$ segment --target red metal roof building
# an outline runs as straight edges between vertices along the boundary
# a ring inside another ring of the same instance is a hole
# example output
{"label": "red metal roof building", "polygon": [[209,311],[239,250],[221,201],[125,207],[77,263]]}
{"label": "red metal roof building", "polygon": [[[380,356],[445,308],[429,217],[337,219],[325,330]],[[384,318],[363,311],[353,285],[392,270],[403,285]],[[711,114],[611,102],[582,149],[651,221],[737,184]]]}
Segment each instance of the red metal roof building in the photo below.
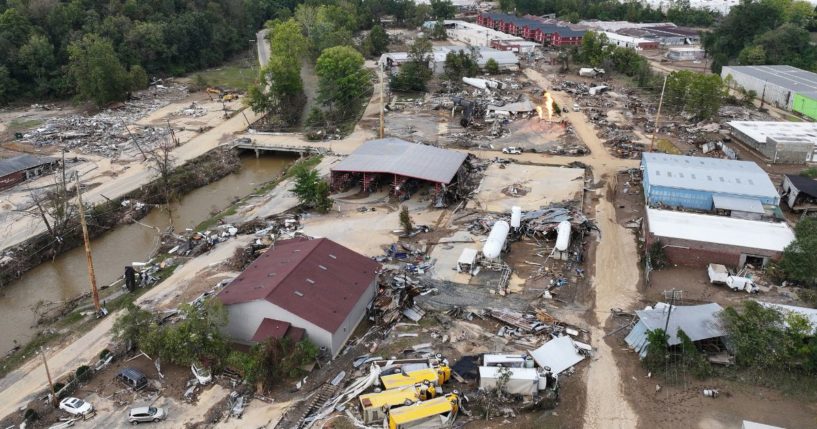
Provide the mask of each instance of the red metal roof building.
{"label": "red metal roof building", "polygon": [[567,26],[550,23],[537,19],[532,19],[528,17],[517,17],[513,15],[498,13],[482,13],[477,18],[477,23],[480,25],[547,45],[558,46],[580,45],[584,34],[586,30],[575,30]]}
{"label": "red metal roof building", "polygon": [[219,293],[218,297],[228,310],[229,320],[225,330],[229,338],[239,343],[250,344],[272,338],[289,338],[295,341],[305,335],[315,344],[327,348],[335,357],[365,314],[366,308],[375,295],[376,279],[380,264],[328,239],[293,239],[279,242],[258,258],[240,275]]}

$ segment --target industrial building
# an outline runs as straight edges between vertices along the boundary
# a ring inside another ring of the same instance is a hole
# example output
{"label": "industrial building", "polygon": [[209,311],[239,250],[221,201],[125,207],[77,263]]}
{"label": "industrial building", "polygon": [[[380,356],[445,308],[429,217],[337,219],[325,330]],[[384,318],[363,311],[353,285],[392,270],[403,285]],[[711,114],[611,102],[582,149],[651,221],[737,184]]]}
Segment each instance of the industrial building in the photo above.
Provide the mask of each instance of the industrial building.
{"label": "industrial building", "polygon": [[705,211],[720,210],[729,211],[732,217],[757,218],[772,216],[780,200],[776,189],[766,172],[753,162],[701,157],[697,157],[644,152],[642,156],[643,180],[644,195],[648,205],[652,207],[665,206]]}
{"label": "industrial building", "polygon": [[704,267],[711,263],[719,264],[738,269],[748,263],[755,267],[765,266],[769,261],[778,260],[782,255],[783,249],[795,239],[793,231],[783,222],[771,222],[741,219],[730,217],[656,209],[647,207],[647,216],[643,226],[647,249],[659,242],[670,264]]}
{"label": "industrial building", "polygon": [[635,49],[636,51],[658,49],[660,43],[656,40],[647,39],[638,37],[634,37],[606,31],[602,32],[607,38],[608,44],[620,47]]}
{"label": "industrial building", "polygon": [[759,66],[724,66],[720,76],[725,79],[731,75],[733,89],[739,87],[756,92],[758,98],[778,108],[794,112],[795,105],[794,100],[796,95],[800,94],[805,98],[812,99],[817,91],[817,74],[787,65],[763,65]]}
{"label": "industrial building", "polygon": [[[531,54],[539,44],[535,42],[526,40],[521,37],[515,36],[499,31],[472,23],[459,20],[444,20],[443,24],[449,39],[465,43],[470,46],[479,46],[492,48],[503,51],[510,51],[522,54]],[[438,21],[428,21],[423,24],[424,30],[432,30]]]}
{"label": "industrial building", "polygon": [[668,346],[677,346],[683,342],[678,335],[678,330],[683,330],[692,342],[720,339],[727,335],[720,323],[719,314],[724,310],[719,304],[713,303],[690,306],[671,306],[665,303],[659,303],[654,307],[635,311],[639,319],[625,339],[629,347],[639,353],[640,359],[646,357],[649,343],[648,336],[649,332],[658,329],[664,330],[668,336],[667,342]]}
{"label": "industrial building", "polygon": [[328,239],[300,239],[278,241],[220,292],[217,296],[227,310],[229,318],[224,332],[232,341],[248,345],[269,340],[286,338],[296,341],[305,337],[315,345],[326,348],[335,357],[366,314],[366,309],[376,294],[376,279],[380,264]]}
{"label": "industrial building", "polygon": [[8,188],[22,182],[52,171],[60,162],[55,158],[35,156],[26,154],[0,160],[0,190]]}
{"label": "industrial building", "polygon": [[585,31],[583,30],[576,30],[565,25],[554,24],[530,17],[519,17],[512,15],[501,13],[482,13],[477,18],[477,23],[482,26],[490,28],[529,40],[545,45],[559,46],[580,45]]}
{"label": "industrial building", "polygon": [[794,175],[785,175],[782,183],[783,193],[783,199],[791,210],[796,211],[813,211],[817,210],[817,180],[812,179],[804,176]]}
{"label": "industrial building", "polygon": [[452,185],[461,171],[467,155],[463,153],[421,144],[412,143],[396,138],[387,138],[367,141],[346,158],[331,168],[331,181],[333,189],[344,188],[359,182],[364,191],[374,191],[381,185],[389,184],[391,193],[397,195],[411,194],[411,189],[423,182],[434,185],[433,193],[438,196],[445,187]]}
{"label": "industrial building", "polygon": [[[478,46],[473,47],[477,55],[476,61],[480,68],[484,68],[488,60],[493,59],[497,64],[500,71],[515,71],[519,69],[519,60],[515,53],[509,50],[500,50],[488,47]],[[461,46],[436,46],[432,48],[432,56],[429,65],[434,74],[440,75],[444,72],[445,61],[448,53],[462,51],[470,53],[472,48]],[[382,54],[378,62],[379,66],[384,70],[390,73],[395,73],[403,63],[409,61],[409,56],[408,52],[390,52]]]}
{"label": "industrial building", "polygon": [[727,123],[731,127],[732,136],[742,143],[760,154],[773,163],[780,163],[799,164],[817,161],[817,123],[803,122],[759,121],[732,121]]}

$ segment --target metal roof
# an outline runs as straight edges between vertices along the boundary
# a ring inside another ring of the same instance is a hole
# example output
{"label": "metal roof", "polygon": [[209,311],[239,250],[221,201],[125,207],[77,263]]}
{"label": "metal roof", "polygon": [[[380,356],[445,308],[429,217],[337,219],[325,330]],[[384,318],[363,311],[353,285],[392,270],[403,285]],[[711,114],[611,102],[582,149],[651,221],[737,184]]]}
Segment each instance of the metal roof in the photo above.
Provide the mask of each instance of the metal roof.
{"label": "metal roof", "polygon": [[817,74],[787,65],[761,65],[757,66],[724,66],[721,75],[726,76],[732,71],[745,74],[755,78],[786,89],[793,92],[817,91]]}
{"label": "metal roof", "polygon": [[536,363],[541,367],[548,367],[552,370],[554,374],[559,374],[564,371],[585,359],[585,356],[579,353],[574,344],[572,339],[568,336],[561,336],[547,342],[540,347],[529,352]]}
{"label": "metal roof", "polygon": [[723,309],[720,305],[714,303],[692,306],[672,306],[672,312],[669,311],[670,305],[659,303],[654,308],[636,311],[639,321],[625,338],[625,342],[632,348],[638,352],[642,358],[647,355],[647,332],[658,329],[666,330],[669,345],[679,345],[681,341],[677,334],[680,328],[693,341],[698,341],[726,336],[726,332],[720,323],[719,314]]}
{"label": "metal roof", "polygon": [[780,252],[795,239],[794,232],[784,223],[779,223],[749,220],[729,217],[653,209],[648,207],[647,212],[649,231],[659,237],[674,238],[709,243],[713,243]]}
{"label": "metal roof", "polygon": [[16,156],[9,158],[0,160],[0,177],[45,164],[56,162],[58,159],[51,157],[42,157],[25,154],[23,155]]}
{"label": "metal roof", "polygon": [[289,322],[282,321],[268,318],[264,318],[255,333],[251,340],[257,342],[265,341],[271,338],[280,339],[284,337],[291,325]]}
{"label": "metal roof", "polygon": [[766,173],[754,162],[702,157],[697,157],[644,152],[642,156],[642,162],[649,185],[730,194],[774,198],[779,198],[777,190]]}
{"label": "metal roof", "polygon": [[786,175],[786,176],[792,184],[800,192],[815,198],[817,198],[817,180],[812,179],[804,176],[796,175]]}
{"label": "metal roof", "polygon": [[714,208],[720,209],[763,214],[765,211],[762,204],[758,200],[721,195],[715,194],[713,197]]}
{"label": "metal roof", "polygon": [[768,138],[772,138],[776,140],[778,144],[784,145],[790,142],[810,142],[817,146],[817,123],[804,122],[762,121],[731,121],[726,123],[735,130],[746,135],[757,143],[766,143]]}
{"label": "metal roof", "polygon": [[467,157],[465,153],[412,143],[396,138],[387,138],[367,141],[346,158],[331,168],[332,172],[357,172],[394,174],[433,182],[446,184],[450,183]]}
{"label": "metal roof", "polygon": [[761,305],[768,308],[772,308],[784,314],[784,315],[795,314],[799,315],[805,318],[812,328],[812,333],[817,333],[817,309],[804,307],[794,306],[782,304],[757,301]]}
{"label": "metal roof", "polygon": [[375,277],[380,264],[332,241],[325,239],[294,239],[276,242],[272,249],[260,256],[240,275],[219,293],[218,297],[224,305],[238,304],[263,299],[332,333],[336,332],[360,298],[368,289]]}
{"label": "metal roof", "polygon": [[558,33],[561,36],[573,37],[578,36],[582,36],[587,32],[584,30],[574,30],[566,26],[544,23],[533,19],[525,18],[503,13],[485,13],[484,15],[494,20],[512,23],[517,26],[522,27],[526,26],[531,29],[540,29],[543,33],[548,34]]}
{"label": "metal roof", "polygon": [[447,55],[452,52],[456,53],[462,51],[466,53],[470,53],[472,48],[475,49],[478,54],[477,62],[480,67],[484,67],[489,59],[493,59],[500,65],[514,65],[519,63],[519,59],[515,53],[511,51],[503,51],[488,47],[476,46],[458,46],[453,45],[449,46],[436,46],[432,48],[432,53],[435,62],[445,62]]}

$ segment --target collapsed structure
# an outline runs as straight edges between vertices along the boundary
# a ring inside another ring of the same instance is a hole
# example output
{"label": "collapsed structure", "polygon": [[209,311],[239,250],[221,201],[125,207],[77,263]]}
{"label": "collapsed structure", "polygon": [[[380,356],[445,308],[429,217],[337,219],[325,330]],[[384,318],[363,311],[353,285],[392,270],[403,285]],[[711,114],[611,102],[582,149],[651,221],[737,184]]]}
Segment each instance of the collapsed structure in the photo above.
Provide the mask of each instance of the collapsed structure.
{"label": "collapsed structure", "polygon": [[804,176],[794,175],[785,175],[782,184],[784,200],[790,209],[794,211],[812,211],[817,209],[817,181]]}
{"label": "collapsed structure", "polygon": [[225,332],[229,339],[242,344],[252,344],[269,340],[287,338],[296,341],[305,336],[313,343],[328,350],[333,357],[337,355],[366,313],[366,308],[375,296],[376,279],[380,264],[328,239],[291,239],[275,243],[272,248],[256,259],[251,265],[220,292],[217,296],[227,309],[229,317]]}
{"label": "collapsed structure", "polygon": [[[519,69],[519,60],[515,53],[508,50],[500,50],[484,46],[474,46],[470,47],[456,46],[434,46],[428,61],[428,65],[434,74],[439,75],[444,72],[446,59],[448,54],[462,52],[473,55],[476,62],[479,67],[484,69],[489,60],[495,60],[499,70],[503,72],[516,71]],[[410,61],[410,56],[408,52],[389,52],[381,55],[378,64],[382,69],[394,74],[402,64]]]}
{"label": "collapsed structure", "polygon": [[799,164],[817,161],[817,124],[808,122],[748,121],[732,121],[727,123],[731,128],[732,136],[761,155],[772,163],[790,163]]}
{"label": "collapsed structure", "polygon": [[331,168],[331,181],[333,189],[346,188],[358,182],[363,191],[371,192],[381,185],[388,183],[392,194],[400,196],[409,195],[418,187],[421,181],[434,185],[434,196],[441,197],[448,187],[456,183],[462,172],[467,155],[460,152],[442,149],[426,145],[412,143],[396,138],[386,138],[365,142],[349,156]]}
{"label": "collapsed structure", "polygon": [[723,308],[715,303],[691,306],[673,306],[663,303],[658,303],[654,308],[648,307],[643,310],[636,311],[639,321],[634,326],[625,339],[626,343],[643,358],[648,354],[648,333],[657,329],[665,330],[668,337],[667,345],[676,346],[682,343],[681,339],[678,334],[679,330],[683,331],[692,342],[720,339],[726,335],[725,331],[721,325],[719,315]]}

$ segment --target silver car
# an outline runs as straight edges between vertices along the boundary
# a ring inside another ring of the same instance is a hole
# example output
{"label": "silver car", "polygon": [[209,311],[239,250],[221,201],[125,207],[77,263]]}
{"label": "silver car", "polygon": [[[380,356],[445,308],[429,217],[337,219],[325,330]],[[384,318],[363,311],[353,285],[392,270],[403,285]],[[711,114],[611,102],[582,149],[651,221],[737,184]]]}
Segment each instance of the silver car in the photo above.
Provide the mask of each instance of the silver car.
{"label": "silver car", "polygon": [[128,421],[135,425],[141,422],[158,422],[165,419],[167,415],[163,408],[153,407],[139,407],[130,409],[128,416]]}

